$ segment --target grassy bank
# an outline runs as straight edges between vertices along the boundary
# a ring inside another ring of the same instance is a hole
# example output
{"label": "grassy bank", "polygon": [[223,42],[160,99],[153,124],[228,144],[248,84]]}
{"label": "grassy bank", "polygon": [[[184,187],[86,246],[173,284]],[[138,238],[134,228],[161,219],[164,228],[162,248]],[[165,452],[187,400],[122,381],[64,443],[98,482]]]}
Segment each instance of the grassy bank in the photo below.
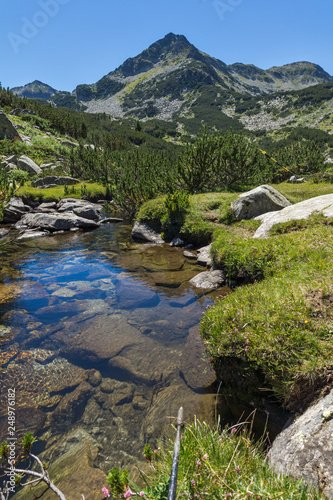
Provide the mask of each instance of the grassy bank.
{"label": "grassy bank", "polygon": [[[299,480],[276,474],[271,470],[265,458],[263,441],[254,444],[251,434],[251,422],[242,423],[231,428],[225,428],[222,432],[217,428],[213,429],[204,423],[196,420],[193,424],[186,427],[183,433],[180,450],[177,489],[177,498],[205,499],[270,500],[268,499],[282,500],[289,499],[306,500],[323,498],[319,492],[312,489]],[[134,486],[130,489],[145,498],[157,500],[166,500],[168,496],[168,486],[173,455],[173,444],[171,440],[162,444],[155,452],[151,451],[148,455],[151,461],[151,473],[143,476],[147,486],[142,489]]]}
{"label": "grassy bank", "polygon": [[32,183],[27,183],[18,190],[15,195],[26,200],[36,201],[42,203],[47,202],[58,201],[63,198],[67,197],[82,198],[88,199],[94,201],[105,199],[106,195],[106,189],[103,185],[98,183],[83,182],[78,184],[70,186],[59,186],[45,189],[35,188],[30,185]]}
{"label": "grassy bank", "polygon": [[[190,205],[185,217],[190,228],[196,217],[211,228],[206,234],[206,242],[210,240],[214,228],[212,252],[215,266],[225,271],[229,280],[235,281],[240,285],[226,297],[216,301],[205,313],[201,323],[201,332],[219,379],[223,381],[223,391],[230,396],[259,404],[262,396],[270,390],[285,407],[295,412],[301,410],[333,386],[333,315],[332,311],[333,291],[333,272],[331,264],[333,257],[333,233],[332,222],[317,214],[306,221],[292,222],[275,226],[274,231],[269,238],[262,240],[250,238],[258,224],[254,220],[226,224],[229,204],[238,195],[227,193],[211,193],[190,196]],[[275,187],[293,202],[332,192],[332,183],[309,183],[298,185],[284,183]],[[149,223],[153,219],[156,226],[161,225],[165,208],[162,197],[143,206],[137,217]],[[190,229],[185,240],[191,242]]]}

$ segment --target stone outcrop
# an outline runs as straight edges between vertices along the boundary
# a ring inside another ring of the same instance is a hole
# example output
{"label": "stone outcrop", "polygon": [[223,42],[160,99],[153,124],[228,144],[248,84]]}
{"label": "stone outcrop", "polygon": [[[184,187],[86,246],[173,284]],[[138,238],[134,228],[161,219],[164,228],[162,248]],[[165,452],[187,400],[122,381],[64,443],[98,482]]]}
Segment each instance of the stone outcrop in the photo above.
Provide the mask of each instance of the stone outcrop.
{"label": "stone outcrop", "polygon": [[195,287],[205,289],[214,289],[218,288],[226,283],[226,277],[223,271],[219,270],[213,270],[205,271],[193,277],[190,281]]}
{"label": "stone outcrop", "polygon": [[92,207],[97,211],[101,210],[101,205],[90,202],[86,200],[74,198],[64,198],[57,203],[57,208],[59,212],[65,212],[77,210],[83,207],[87,206]]}
{"label": "stone outcrop", "polygon": [[269,212],[278,211],[292,204],[279,192],[270,186],[266,185],[263,185],[242,194],[236,200],[231,203],[231,208],[237,221],[245,219],[250,219]]}
{"label": "stone outcrop", "polygon": [[135,222],[135,223],[132,230],[132,235],[133,239],[141,240],[142,241],[146,241],[157,244],[161,244],[165,242],[164,241],[159,233],[158,233],[149,227],[148,224],[140,222]]}
{"label": "stone outcrop", "polygon": [[[46,176],[46,177],[39,179],[36,180],[32,182],[32,186],[35,187],[42,188],[46,188],[50,186],[50,185],[54,186],[63,185],[74,185],[79,183],[80,181],[77,179],[71,177],[65,176]],[[40,168],[46,168],[43,164]]]}
{"label": "stone outcrop", "polygon": [[80,217],[72,213],[65,213],[61,214],[57,213],[52,214],[48,213],[36,213],[32,214],[26,214],[16,225],[20,228],[25,226],[30,229],[35,228],[43,229],[51,232],[60,231],[67,231],[74,228],[88,229],[100,227],[97,222]]}
{"label": "stone outcrop", "polygon": [[318,485],[328,498],[333,498],[333,389],[329,394],[307,410],[305,413],[295,420],[293,424],[281,432],[275,440],[269,453],[269,460],[271,465],[277,473],[290,474],[298,478],[302,478],[307,482],[317,487]]}
{"label": "stone outcrop", "polygon": [[0,140],[6,139],[11,140],[22,140],[20,134],[12,123],[3,111],[0,110]]}
{"label": "stone outcrop", "polygon": [[20,108],[16,108],[10,112],[10,115],[18,116],[23,115],[36,115],[36,112],[35,112],[31,110]]}
{"label": "stone outcrop", "polygon": [[62,146],[70,148],[75,148],[79,146],[79,144],[68,140],[61,140],[60,142]]}
{"label": "stone outcrop", "polygon": [[292,220],[296,220],[305,219],[311,216],[315,212],[321,212],[326,217],[333,217],[333,194],[328,194],[313,198],[312,198],[285,208],[280,211],[269,213],[256,217],[256,220],[260,220],[262,223],[255,233],[253,238],[264,238],[269,236],[270,229],[276,224],[281,223],[288,222]]}
{"label": "stone outcrop", "polygon": [[31,208],[23,203],[22,199],[18,197],[12,197],[9,202],[4,209],[3,214],[3,218],[2,222],[8,224],[15,223],[21,219],[26,213],[31,211]]}
{"label": "stone outcrop", "polygon": [[208,245],[199,249],[198,248],[197,257],[197,262],[199,265],[208,266],[208,267],[212,265],[212,260],[210,250],[211,252],[211,245],[212,244]]}
{"label": "stone outcrop", "polygon": [[27,156],[26,155],[22,155],[18,160],[17,165],[19,169],[26,171],[31,174],[34,175],[38,175],[42,173],[42,169],[31,159]]}

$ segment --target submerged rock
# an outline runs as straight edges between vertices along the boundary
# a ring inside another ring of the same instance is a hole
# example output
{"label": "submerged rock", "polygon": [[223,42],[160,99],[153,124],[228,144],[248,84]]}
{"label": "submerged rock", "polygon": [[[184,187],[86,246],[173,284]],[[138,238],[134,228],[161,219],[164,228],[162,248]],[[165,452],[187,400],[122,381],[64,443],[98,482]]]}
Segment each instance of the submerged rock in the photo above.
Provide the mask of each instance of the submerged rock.
{"label": "submerged rock", "polygon": [[210,386],[216,379],[216,374],[212,368],[208,360],[206,361],[203,359],[205,352],[204,342],[200,336],[199,329],[198,325],[189,329],[189,333],[180,361],[180,373],[189,387],[195,391],[199,391]]}
{"label": "submerged rock", "polygon": [[207,271],[200,273],[191,279],[190,281],[195,287],[205,289],[214,289],[218,288],[226,283],[226,277],[223,271],[219,270],[215,270],[213,271]]}

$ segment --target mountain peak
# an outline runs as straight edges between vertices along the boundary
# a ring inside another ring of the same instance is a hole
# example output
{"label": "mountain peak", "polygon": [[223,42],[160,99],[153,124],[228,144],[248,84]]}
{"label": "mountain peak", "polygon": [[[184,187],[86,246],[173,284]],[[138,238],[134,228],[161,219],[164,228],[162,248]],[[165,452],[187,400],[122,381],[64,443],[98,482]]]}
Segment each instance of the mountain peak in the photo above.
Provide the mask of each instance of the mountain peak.
{"label": "mountain peak", "polygon": [[21,87],[16,87],[11,89],[13,93],[21,97],[25,96],[31,98],[35,98],[48,99],[59,91],[46,84],[38,80],[36,80],[26,85]]}
{"label": "mountain peak", "polygon": [[177,35],[170,32],[163,38],[155,42],[137,56],[133,58],[129,58],[120,66],[113,73],[121,74],[121,76],[132,76],[150,70],[157,64],[162,64],[167,62],[180,56],[187,57],[199,52],[186,38],[184,35]]}

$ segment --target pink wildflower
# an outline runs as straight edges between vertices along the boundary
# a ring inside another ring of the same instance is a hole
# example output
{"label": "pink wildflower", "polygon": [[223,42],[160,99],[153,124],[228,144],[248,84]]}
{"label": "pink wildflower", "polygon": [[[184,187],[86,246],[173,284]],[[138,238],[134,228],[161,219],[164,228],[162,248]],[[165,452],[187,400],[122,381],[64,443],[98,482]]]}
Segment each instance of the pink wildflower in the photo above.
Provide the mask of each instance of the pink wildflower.
{"label": "pink wildflower", "polygon": [[231,433],[232,434],[236,433],[236,428],[232,428]]}
{"label": "pink wildflower", "polygon": [[236,472],[239,472],[240,470],[239,466],[236,466],[235,468]]}
{"label": "pink wildflower", "polygon": [[131,493],[132,493],[129,489],[125,492],[124,497],[125,498],[130,498],[131,497]]}
{"label": "pink wildflower", "polygon": [[157,454],[158,452],[157,448],[156,450],[155,448],[154,453]]}
{"label": "pink wildflower", "polygon": [[250,339],[246,339],[246,344],[249,344],[250,341],[248,340]]}
{"label": "pink wildflower", "polygon": [[232,322],[235,322],[236,320],[236,318],[234,318],[233,317]]}
{"label": "pink wildflower", "polygon": [[109,498],[110,496],[110,494],[107,488],[103,487],[105,488],[102,488],[102,493],[103,493],[105,498]]}
{"label": "pink wildflower", "polygon": [[208,453],[204,454],[202,458],[204,459],[202,460],[207,460],[208,458]]}
{"label": "pink wildflower", "polygon": [[201,465],[200,459],[199,461],[198,459],[196,465],[197,463],[197,467],[200,467]]}
{"label": "pink wildflower", "polygon": [[238,331],[238,329],[236,328],[234,328],[234,332],[237,333]]}
{"label": "pink wildflower", "polygon": [[191,485],[194,486],[195,485],[195,481],[193,478],[191,481]]}
{"label": "pink wildflower", "polygon": [[142,490],[139,494],[140,498],[141,497],[145,496],[144,490],[143,492]]}

